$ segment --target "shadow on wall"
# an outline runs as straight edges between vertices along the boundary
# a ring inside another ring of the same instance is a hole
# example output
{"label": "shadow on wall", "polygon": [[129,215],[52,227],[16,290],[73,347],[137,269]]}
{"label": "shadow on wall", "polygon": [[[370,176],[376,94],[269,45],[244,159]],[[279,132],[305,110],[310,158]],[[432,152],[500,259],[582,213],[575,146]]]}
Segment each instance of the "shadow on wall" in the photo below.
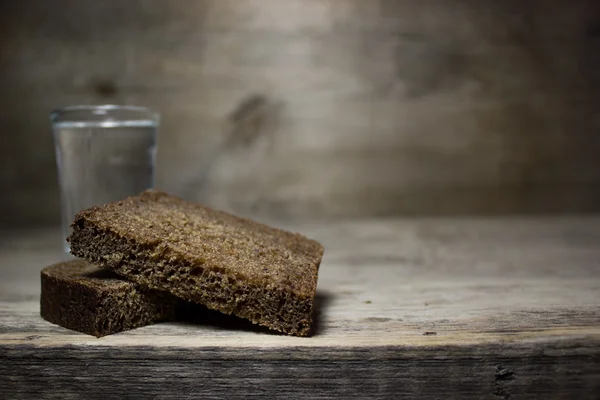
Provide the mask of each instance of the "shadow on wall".
{"label": "shadow on wall", "polygon": [[241,214],[285,218],[314,218],[362,216],[598,211],[600,175],[600,118],[597,112],[600,100],[600,5],[593,1],[557,1],[549,8],[543,1],[501,2],[491,0],[416,2],[409,0],[392,1],[266,0],[258,3],[229,0],[101,2],[97,4],[60,0],[51,3],[35,0],[27,3],[3,2],[0,6],[0,82],[1,86],[0,137],[0,185],[8,195],[0,199],[0,225],[58,224],[58,195],[51,134],[47,115],[52,109],[66,105],[111,103],[144,105],[161,111],[157,185],[166,191]]}

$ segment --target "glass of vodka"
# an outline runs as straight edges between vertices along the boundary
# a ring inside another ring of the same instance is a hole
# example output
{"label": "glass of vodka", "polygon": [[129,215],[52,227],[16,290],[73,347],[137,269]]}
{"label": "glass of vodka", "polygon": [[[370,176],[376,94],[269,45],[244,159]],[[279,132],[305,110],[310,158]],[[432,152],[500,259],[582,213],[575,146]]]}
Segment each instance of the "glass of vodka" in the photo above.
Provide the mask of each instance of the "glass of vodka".
{"label": "glass of vodka", "polygon": [[[70,234],[70,226],[76,213],[84,209],[123,199],[153,187],[157,134],[160,115],[146,108],[131,106],[102,105],[98,106],[73,106],[60,109],[50,113],[55,147],[61,202],[61,220],[63,240]],[[65,251],[69,252],[69,243],[64,240]]]}

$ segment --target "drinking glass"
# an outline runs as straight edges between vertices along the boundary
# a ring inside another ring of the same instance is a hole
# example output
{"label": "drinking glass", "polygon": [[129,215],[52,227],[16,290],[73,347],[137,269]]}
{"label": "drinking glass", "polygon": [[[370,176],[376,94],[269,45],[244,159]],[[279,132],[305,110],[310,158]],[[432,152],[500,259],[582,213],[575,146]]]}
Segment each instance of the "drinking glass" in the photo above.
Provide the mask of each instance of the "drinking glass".
{"label": "drinking glass", "polygon": [[[70,226],[77,212],[90,207],[120,200],[153,187],[157,134],[160,115],[144,107],[108,105],[99,106],[75,106],[63,108],[52,112],[50,116],[55,146],[61,204],[61,221],[63,240],[70,234]],[[65,251],[69,252],[69,244],[64,240]]]}

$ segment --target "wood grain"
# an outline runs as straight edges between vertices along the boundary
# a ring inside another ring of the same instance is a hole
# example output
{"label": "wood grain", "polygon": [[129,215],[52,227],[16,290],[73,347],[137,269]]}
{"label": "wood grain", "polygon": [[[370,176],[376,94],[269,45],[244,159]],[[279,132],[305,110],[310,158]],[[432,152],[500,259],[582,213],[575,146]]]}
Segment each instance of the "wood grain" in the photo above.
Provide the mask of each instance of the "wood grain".
{"label": "wood grain", "polygon": [[[0,126],[0,186],[11,188],[12,195],[0,199],[0,224],[58,223],[59,206],[52,143],[47,115],[50,110],[68,104],[126,103],[150,106],[163,114],[158,155],[158,186],[170,192],[240,213],[286,218],[369,216],[398,214],[443,215],[499,213],[597,211],[600,197],[599,134],[600,73],[599,2],[592,0],[557,0],[549,7],[547,1],[445,0],[182,0],[106,1],[96,3],[56,0],[52,6],[41,0],[2,2],[0,12],[0,101],[3,105]],[[248,124],[228,118],[250,98],[264,98],[266,106],[258,124]],[[242,138],[228,145],[231,134]]]}
{"label": "wood grain", "polygon": [[77,398],[84,394],[93,398],[107,397],[214,398],[280,397],[345,398],[351,396],[383,398],[427,398],[539,399],[597,398],[600,391],[600,244],[600,217],[361,220],[322,224],[299,224],[271,223],[319,239],[327,248],[320,272],[315,335],[307,339],[275,335],[237,319],[206,312],[189,321],[164,323],[98,339],[52,325],[39,318],[39,269],[63,257],[58,231],[4,232],[0,245],[0,398]]}

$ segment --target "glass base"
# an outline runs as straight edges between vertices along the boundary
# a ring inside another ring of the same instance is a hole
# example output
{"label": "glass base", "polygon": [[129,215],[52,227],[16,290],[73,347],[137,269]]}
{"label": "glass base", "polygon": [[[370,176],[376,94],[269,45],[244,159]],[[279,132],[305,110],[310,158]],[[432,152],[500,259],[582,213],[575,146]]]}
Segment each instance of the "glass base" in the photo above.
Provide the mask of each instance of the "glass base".
{"label": "glass base", "polygon": [[70,255],[71,254],[70,251],[70,244],[65,240],[63,243],[63,247],[65,252]]}

